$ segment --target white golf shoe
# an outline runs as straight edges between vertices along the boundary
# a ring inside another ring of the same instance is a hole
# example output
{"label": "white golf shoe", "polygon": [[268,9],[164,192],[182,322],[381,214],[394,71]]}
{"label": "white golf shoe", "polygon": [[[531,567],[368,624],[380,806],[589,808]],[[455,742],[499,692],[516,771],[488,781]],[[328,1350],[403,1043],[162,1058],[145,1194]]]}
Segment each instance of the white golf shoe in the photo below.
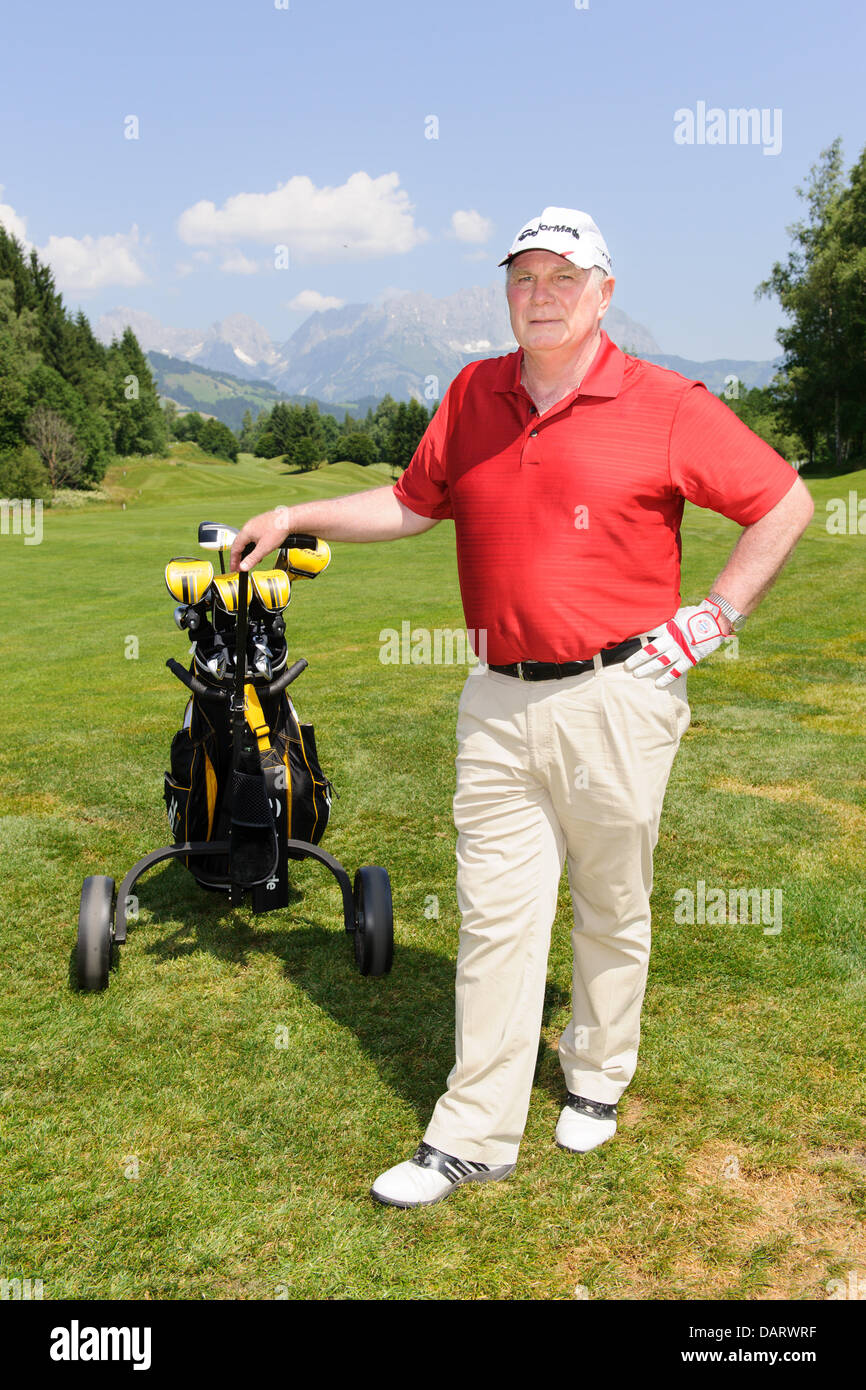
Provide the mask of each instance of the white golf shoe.
{"label": "white golf shoe", "polygon": [[514,1172],[515,1164],[491,1166],[476,1162],[466,1161],[443,1153],[422,1141],[412,1159],[392,1167],[377,1178],[371,1189],[373,1199],[382,1204],[406,1208],[437,1203],[463,1183],[498,1181]]}
{"label": "white golf shoe", "polygon": [[568,1101],[560,1114],[555,1133],[555,1139],[558,1146],[571,1152],[587,1153],[612,1138],[617,1128],[616,1105],[591,1101],[568,1092]]}

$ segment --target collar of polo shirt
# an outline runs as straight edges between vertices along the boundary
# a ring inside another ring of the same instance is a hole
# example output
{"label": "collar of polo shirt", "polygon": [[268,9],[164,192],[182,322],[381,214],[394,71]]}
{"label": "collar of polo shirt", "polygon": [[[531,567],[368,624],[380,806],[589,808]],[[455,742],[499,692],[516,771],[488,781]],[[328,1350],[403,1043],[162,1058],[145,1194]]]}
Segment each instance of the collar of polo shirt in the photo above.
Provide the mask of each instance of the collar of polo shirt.
{"label": "collar of polo shirt", "polygon": [[[601,330],[601,343],[580,385],[579,392],[580,396],[589,396],[613,398],[617,396],[621,387],[625,368],[625,357],[618,347],[614,344],[605,331]],[[525,395],[525,389],[520,382],[524,353],[521,347],[516,353],[503,357],[497,381],[492,390],[498,393],[514,392]]]}

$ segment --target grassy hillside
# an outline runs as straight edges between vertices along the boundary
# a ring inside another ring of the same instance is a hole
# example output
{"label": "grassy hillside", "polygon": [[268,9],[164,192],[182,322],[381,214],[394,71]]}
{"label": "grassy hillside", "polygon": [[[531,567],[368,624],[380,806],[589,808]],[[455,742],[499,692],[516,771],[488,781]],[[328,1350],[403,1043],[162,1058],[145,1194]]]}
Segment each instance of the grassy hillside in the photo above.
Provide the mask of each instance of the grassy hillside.
{"label": "grassy hillside", "polygon": [[[67,979],[84,875],[122,876],[137,858],[168,839],[161,780],[186,697],[163,663],[186,652],[162,578],[170,556],[196,553],[196,523],[205,518],[236,524],[268,506],[390,482],[387,470],[342,464],[300,476],[254,459],[215,465],[178,453],[172,461],[123,463],[106,481],[111,500],[74,513],[46,511],[41,546],[5,535],[0,546],[0,668],[5,674],[0,752],[2,1125],[0,1267],[5,1275],[43,1279],[46,1298],[567,1299],[826,1299],[829,1280],[866,1269],[862,1025],[866,989],[863,735],[866,695],[862,536],[827,533],[825,501],[866,487],[866,473],[813,483],[817,513],[791,565],[742,635],[736,658],[717,653],[690,676],[693,721],[673,770],[655,863],[654,940],[638,1073],[623,1101],[617,1140],[583,1159],[563,1155],[551,1141],[564,1090],[554,1049],[570,1008],[569,906],[564,881],[551,953],[537,1078],[519,1167],[508,1183],[463,1190],[441,1206],[408,1214],[375,1207],[366,1194],[376,1174],[413,1151],[453,1059],[453,977],[458,923],[452,817],[455,715],[465,668],[383,665],[378,658],[383,627],[462,625],[451,525],[395,545],[335,545],[332,567],[315,583],[296,583],[287,617],[291,651],[311,664],[292,691],[300,713],[315,722],[321,762],[339,794],[324,845],[348,866],[384,863],[393,880],[397,947],[391,976],[362,980],[352,965],[333,879],[311,863],[296,866],[291,909],[257,917],[200,891],[181,867],[163,864],[138,883],[141,911],[104,995],[74,994]],[[675,893],[698,883],[782,891],[783,930],[674,922]],[[688,507],[684,528],[684,600],[705,594],[739,530],[725,520]]]}
{"label": "grassy hillside", "polygon": [[237,463],[207,456],[195,443],[173,443],[168,459],[132,457],[121,461],[107,472],[100,489],[109,496],[108,506],[171,506],[190,501],[206,511],[221,500],[234,509],[234,518],[218,518],[240,525],[251,513],[244,500],[253,492],[264,496],[258,511],[285,501],[291,502],[321,496],[332,496],[393,482],[389,464],[378,464],[363,468],[347,461],[329,465],[303,474],[288,468],[281,458],[262,460],[248,454],[240,454]]}
{"label": "grassy hillside", "polygon": [[[172,399],[184,410],[197,410],[206,415],[213,415],[237,432],[241,427],[244,414],[249,408],[255,418],[262,409],[270,410],[278,400],[303,405],[315,399],[309,396],[289,395],[265,380],[250,380],[227,372],[197,366],[192,363],[151,350],[147,355],[161,396]],[[320,412],[332,415],[342,422],[346,411],[357,418],[363,416],[368,407],[377,405],[377,397],[367,396],[359,400],[331,402],[316,401]]]}

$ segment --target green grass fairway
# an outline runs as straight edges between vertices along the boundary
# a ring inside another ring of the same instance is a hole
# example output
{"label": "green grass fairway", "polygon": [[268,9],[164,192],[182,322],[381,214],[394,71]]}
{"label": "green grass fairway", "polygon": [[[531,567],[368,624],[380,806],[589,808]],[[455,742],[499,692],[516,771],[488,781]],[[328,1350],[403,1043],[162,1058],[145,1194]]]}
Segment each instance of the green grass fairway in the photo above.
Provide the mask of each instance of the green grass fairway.
{"label": "green grass fairway", "polygon": [[[293,907],[272,915],[231,912],[176,865],[161,865],[138,883],[141,911],[105,994],[81,996],[69,987],[80,887],[86,874],[122,876],[139,857],[169,840],[161,782],[186,695],[163,663],[187,655],[162,578],[169,557],[195,554],[200,519],[237,523],[273,505],[390,482],[390,470],[341,464],[301,476],[244,455],[237,466],[200,462],[189,449],[170,461],[129,461],[106,480],[113,501],[45,514],[42,544],[0,535],[0,825],[2,918],[0,1276],[43,1281],[45,1299],[824,1299],[853,1270],[866,1279],[866,1152],[862,1124],[866,795],[864,777],[866,536],[828,534],[825,501],[866,487],[866,472],[811,483],[817,512],[795,558],[741,637],[737,657],[720,651],[690,676],[693,717],[670,782],[655,863],[654,938],[639,1064],[614,1142],[581,1159],[557,1150],[552,1133],[565,1094],[554,1049],[568,1015],[570,910],[564,880],[551,955],[537,1077],[520,1164],[508,1182],[464,1189],[434,1208],[405,1213],[373,1205],[367,1191],[378,1172],[412,1153],[453,1060],[453,976],[458,932],[451,809],[456,709],[466,667],[381,663],[381,629],[462,627],[451,524],[395,545],[335,546],[331,569],[314,583],[296,582],[287,619],[291,653],[310,662],[292,693],[301,715],[315,723],[322,765],[339,793],[324,845],[347,866],[385,864],[395,889],[396,948],[393,974],[377,981],[356,974],[332,876],[310,862],[297,866]],[[675,922],[676,893],[697,886],[781,891],[782,927]],[[687,509],[683,601],[702,598],[739,532],[722,517]]]}

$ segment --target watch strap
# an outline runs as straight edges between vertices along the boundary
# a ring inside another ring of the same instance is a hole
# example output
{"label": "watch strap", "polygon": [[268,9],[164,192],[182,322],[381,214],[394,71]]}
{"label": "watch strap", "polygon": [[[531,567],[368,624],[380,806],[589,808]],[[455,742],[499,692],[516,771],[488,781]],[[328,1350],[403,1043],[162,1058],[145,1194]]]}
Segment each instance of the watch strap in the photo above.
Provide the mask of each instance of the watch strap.
{"label": "watch strap", "polygon": [[715,605],[729,620],[733,631],[737,631],[741,629],[747,620],[745,615],[741,614],[730,602],[713,590],[707,597],[707,602]]}

